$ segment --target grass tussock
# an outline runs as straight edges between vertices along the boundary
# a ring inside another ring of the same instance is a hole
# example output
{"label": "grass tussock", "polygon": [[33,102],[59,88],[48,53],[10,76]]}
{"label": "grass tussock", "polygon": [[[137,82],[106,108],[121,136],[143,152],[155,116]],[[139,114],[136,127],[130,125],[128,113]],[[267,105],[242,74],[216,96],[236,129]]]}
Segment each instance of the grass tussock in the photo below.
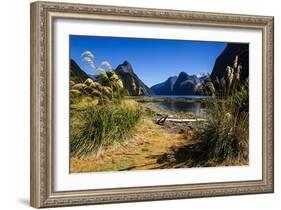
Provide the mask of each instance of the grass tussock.
{"label": "grass tussock", "polygon": [[198,130],[198,134],[199,146],[202,155],[201,159],[205,160],[212,161],[219,163],[226,162],[243,162],[248,161],[248,153],[249,149],[248,147],[249,129],[248,96],[248,83],[240,87],[238,91],[231,96],[224,100],[213,101],[208,105],[209,107],[208,111],[209,119],[202,128]]}
{"label": "grass tussock", "polygon": [[[79,158],[93,152],[97,152],[99,150],[103,147],[113,143],[122,141],[128,136],[135,126],[139,120],[142,114],[140,107],[132,102],[122,102],[122,104],[109,104],[102,106],[96,106],[88,107],[86,110],[76,111],[73,113],[71,126],[71,140],[70,144],[71,150],[71,155]],[[125,106],[124,103],[128,103]]]}

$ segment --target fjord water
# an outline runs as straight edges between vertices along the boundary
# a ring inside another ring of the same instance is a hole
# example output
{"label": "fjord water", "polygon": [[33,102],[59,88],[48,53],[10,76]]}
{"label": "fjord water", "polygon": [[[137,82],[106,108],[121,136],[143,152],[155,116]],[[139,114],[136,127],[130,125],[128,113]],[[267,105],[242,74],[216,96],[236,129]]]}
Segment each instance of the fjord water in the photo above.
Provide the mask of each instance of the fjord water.
{"label": "fjord water", "polygon": [[[188,95],[168,95],[162,96],[158,95],[156,96],[152,96],[152,98],[165,98],[170,100],[168,100],[151,102],[149,102],[149,104],[169,111],[178,112],[190,112],[196,115],[200,114],[202,109],[206,108],[205,104],[200,102],[197,100],[192,101],[193,98],[194,99],[204,99],[213,98],[209,96]],[[185,101],[179,99],[191,99],[191,100],[187,100]]]}

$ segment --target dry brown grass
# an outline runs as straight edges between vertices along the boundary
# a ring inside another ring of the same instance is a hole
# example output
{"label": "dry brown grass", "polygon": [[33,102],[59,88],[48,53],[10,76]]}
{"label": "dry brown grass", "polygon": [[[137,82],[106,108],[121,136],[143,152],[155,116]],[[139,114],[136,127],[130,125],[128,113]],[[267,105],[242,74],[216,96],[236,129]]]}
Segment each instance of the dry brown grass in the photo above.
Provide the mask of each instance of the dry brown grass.
{"label": "dry brown grass", "polygon": [[95,106],[98,104],[98,99],[94,99],[90,97],[84,96],[85,97],[81,97],[77,99],[76,99],[75,103],[71,103],[70,108],[73,109],[86,109],[90,107]]}
{"label": "dry brown grass", "polygon": [[[170,151],[176,147],[180,147],[187,144],[189,140],[187,140],[183,134],[175,134],[169,133],[149,119],[142,119],[139,123],[135,133],[132,138],[125,142],[121,144],[117,143],[107,148],[104,148],[102,152],[99,153],[99,155],[93,155],[86,159],[82,160],[75,158],[71,158],[71,172],[75,173],[78,172],[109,171],[121,170],[142,169],[149,169],[158,168],[162,165],[157,162],[158,157]],[[127,105],[135,102],[125,102]]]}
{"label": "dry brown grass", "polygon": [[120,102],[122,106],[128,107],[129,108],[133,108],[139,106],[139,105],[135,100],[129,99],[125,99]]}

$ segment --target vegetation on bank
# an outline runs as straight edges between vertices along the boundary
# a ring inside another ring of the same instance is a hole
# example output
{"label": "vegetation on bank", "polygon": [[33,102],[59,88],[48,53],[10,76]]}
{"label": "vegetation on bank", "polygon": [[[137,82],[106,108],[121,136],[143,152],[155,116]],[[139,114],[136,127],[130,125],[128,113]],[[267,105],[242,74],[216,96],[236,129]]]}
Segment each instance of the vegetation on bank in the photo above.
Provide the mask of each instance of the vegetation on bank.
{"label": "vegetation on bank", "polygon": [[235,106],[231,102],[227,101],[222,104],[211,104],[209,112],[210,116],[208,121],[206,123],[202,128],[198,130],[198,139],[200,143],[201,151],[204,151],[202,159],[213,160],[217,162],[230,161],[242,161],[248,159],[248,113],[244,112],[239,113]]}
{"label": "vegetation on bank", "polygon": [[211,101],[208,105],[208,121],[197,131],[198,147],[201,155],[200,159],[206,162],[212,161],[216,163],[229,162],[248,162],[249,144],[249,95],[248,80],[243,85],[237,78],[226,84],[221,84],[221,93],[223,94],[217,96],[217,100]]}
{"label": "vegetation on bank", "polygon": [[121,102],[123,103],[109,103],[105,105],[101,106],[91,106],[84,110],[80,111],[76,111],[72,113],[71,134],[71,153],[73,156],[82,157],[91,153],[96,152],[105,146],[107,146],[115,142],[120,142],[125,140],[129,135],[139,120],[142,114],[140,107],[132,102],[127,103]]}
{"label": "vegetation on bank", "polygon": [[126,98],[131,99],[133,99],[139,102],[147,103],[150,102],[182,102],[199,103],[206,103],[210,100],[215,99],[211,97],[199,98],[183,98],[180,97],[176,98],[171,98],[163,96],[159,97],[153,97],[131,96],[126,96]]}
{"label": "vegetation on bank", "polygon": [[116,142],[124,141],[130,134],[142,116],[142,111],[139,105],[133,100],[122,100],[126,94],[122,80],[118,76],[107,61],[103,61],[98,67],[93,60],[94,56],[91,52],[87,51],[82,54],[83,59],[95,70],[99,72],[99,74],[96,81],[90,78],[87,79],[83,82],[75,83],[76,80],[70,82],[71,112],[71,119],[70,148],[71,156],[81,158],[93,153],[97,153],[104,147]]}

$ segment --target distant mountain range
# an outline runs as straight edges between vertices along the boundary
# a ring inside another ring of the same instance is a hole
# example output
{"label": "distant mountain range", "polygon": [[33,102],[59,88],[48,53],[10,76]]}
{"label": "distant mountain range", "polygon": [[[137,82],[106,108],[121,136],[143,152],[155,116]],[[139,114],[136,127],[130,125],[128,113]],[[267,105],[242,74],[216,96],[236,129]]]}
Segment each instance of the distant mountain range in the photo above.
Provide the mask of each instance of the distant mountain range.
{"label": "distant mountain range", "polygon": [[[222,78],[225,73],[226,66],[233,66],[233,63],[236,57],[238,58],[239,65],[242,65],[241,77],[241,81],[245,81],[249,74],[249,44],[236,44],[229,43],[226,47],[224,51],[217,57],[214,67],[211,74],[190,75],[185,72],[181,72],[178,76],[171,76],[165,81],[161,83],[154,85],[150,88],[136,75],[131,64],[127,61],[125,61],[121,64],[116,67],[115,71],[116,73],[122,81],[125,89],[127,90],[128,94],[132,96],[147,95],[194,95],[198,94],[197,89],[201,84],[207,83],[213,83],[215,87],[218,79]],[[77,83],[82,82],[89,78],[96,80],[96,76],[92,75],[89,75],[82,70],[74,60],[70,60],[70,74],[71,80]]]}
{"label": "distant mountain range", "polygon": [[[151,87],[151,88],[156,95],[197,95],[201,92],[197,90],[201,85],[206,86],[206,83],[208,88],[213,87],[215,91],[220,88],[218,83],[224,76],[226,72],[226,67],[228,66],[232,67],[234,64],[234,62],[238,62],[237,64],[242,66],[240,74],[240,81],[243,83],[249,76],[249,45],[240,43],[229,43],[221,54],[217,58],[214,65],[211,75],[207,74],[193,75],[189,75],[185,72],[181,72],[178,76],[174,76],[170,77],[164,82],[155,85]],[[212,95],[211,91],[207,90],[205,94]]]}
{"label": "distant mountain range", "polygon": [[203,75],[205,76],[198,77],[195,75],[189,75],[185,72],[181,72],[178,76],[174,76],[170,77],[164,82],[155,85],[151,87],[152,91],[157,95],[195,95],[196,93],[196,87],[209,75]]}

